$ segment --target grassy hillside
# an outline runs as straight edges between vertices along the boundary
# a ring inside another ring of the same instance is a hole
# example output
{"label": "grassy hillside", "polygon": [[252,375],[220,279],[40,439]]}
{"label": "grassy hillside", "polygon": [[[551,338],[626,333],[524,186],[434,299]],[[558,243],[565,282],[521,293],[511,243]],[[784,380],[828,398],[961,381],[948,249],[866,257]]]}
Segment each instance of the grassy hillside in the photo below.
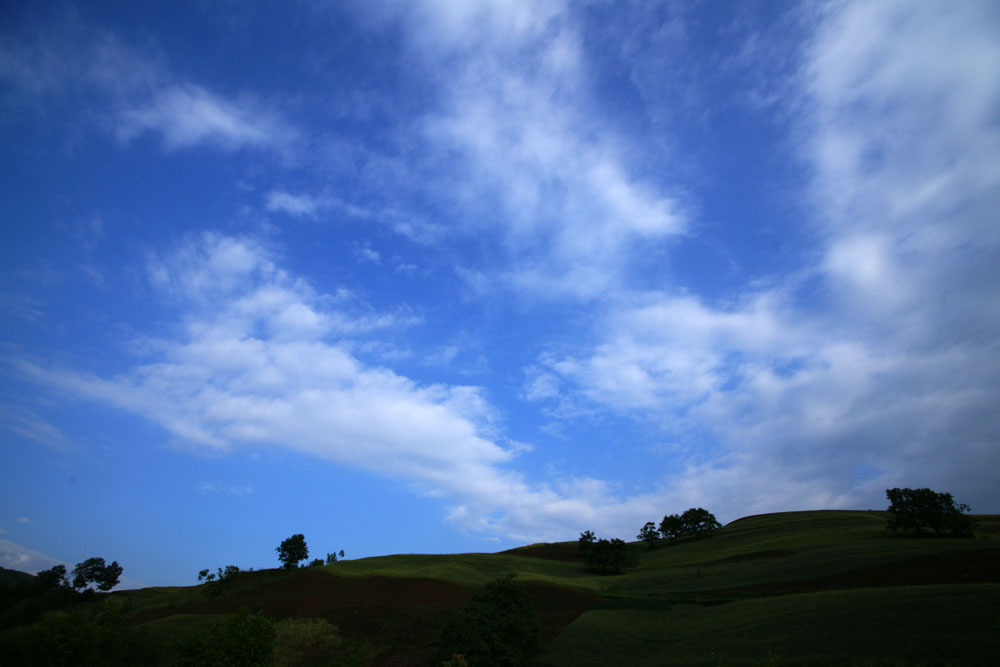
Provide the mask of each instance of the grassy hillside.
{"label": "grassy hillside", "polygon": [[256,610],[272,618],[287,619],[281,637],[302,637],[320,627],[304,619],[322,619],[339,629],[313,663],[288,661],[283,664],[428,665],[446,620],[486,583],[513,572],[525,584],[542,624],[544,645],[535,660],[538,665],[993,665],[1000,649],[1000,517],[981,517],[981,529],[975,539],[921,539],[889,534],[883,512],[819,511],[763,515],[736,520],[713,535],[649,549],[641,542],[628,545],[636,565],[621,576],[601,576],[585,572],[574,542],[533,545],[498,554],[401,555],[345,561],[321,567],[289,571],[272,570],[241,574],[221,595],[204,586],[143,589],[110,595],[124,606],[129,625],[145,643],[160,646],[158,665],[178,662],[184,644],[203,636],[240,609]]}

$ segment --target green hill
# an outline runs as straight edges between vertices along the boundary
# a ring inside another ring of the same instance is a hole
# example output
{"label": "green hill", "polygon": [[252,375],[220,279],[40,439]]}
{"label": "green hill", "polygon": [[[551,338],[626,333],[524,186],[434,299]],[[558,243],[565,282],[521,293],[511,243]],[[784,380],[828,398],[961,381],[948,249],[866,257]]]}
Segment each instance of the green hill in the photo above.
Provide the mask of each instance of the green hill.
{"label": "green hill", "polygon": [[635,565],[622,575],[602,576],[585,572],[575,542],[532,545],[497,554],[401,555],[344,561],[316,568],[243,573],[225,590],[203,586],[146,589],[114,593],[107,597],[124,605],[127,622],[144,644],[160,646],[158,664],[174,664],[182,658],[184,646],[242,608],[287,621],[283,631],[304,646],[308,618],[324,619],[340,630],[335,642],[308,654],[315,662],[288,660],[283,664],[427,665],[435,653],[435,643],[449,617],[486,583],[513,572],[526,587],[542,625],[543,646],[534,661],[540,665],[994,665],[1000,645],[1000,516],[983,516],[975,539],[913,538],[888,533],[884,512],[815,511],[762,515],[741,519],[702,539],[689,539],[650,550],[642,543],[628,544]]}

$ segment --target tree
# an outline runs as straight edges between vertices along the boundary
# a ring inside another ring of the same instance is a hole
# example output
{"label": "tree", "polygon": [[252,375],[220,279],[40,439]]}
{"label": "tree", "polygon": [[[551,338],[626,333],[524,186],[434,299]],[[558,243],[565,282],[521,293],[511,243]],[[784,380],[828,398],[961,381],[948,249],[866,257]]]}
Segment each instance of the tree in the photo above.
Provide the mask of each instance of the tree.
{"label": "tree", "polygon": [[674,514],[665,516],[660,524],[660,532],[663,537],[673,542],[682,537],[695,535],[702,536],[720,529],[721,525],[711,513],[702,508],[690,508],[680,515]]}
{"label": "tree", "polygon": [[281,562],[284,569],[293,569],[297,567],[299,562],[308,558],[308,549],[303,534],[296,534],[281,542],[280,546],[276,548],[279,560]]}
{"label": "tree", "polygon": [[650,549],[655,548],[659,538],[659,532],[653,522],[647,522],[642,528],[636,538],[645,542]]}
{"label": "tree", "polygon": [[585,555],[591,551],[597,539],[595,535],[592,531],[588,530],[580,534],[578,541],[578,550]]}
{"label": "tree", "polygon": [[628,556],[626,543],[617,537],[610,540],[601,539],[594,543],[585,556],[585,566],[587,570],[601,574],[620,574],[628,564]]}
{"label": "tree", "polygon": [[87,588],[89,584],[94,583],[99,591],[105,592],[110,590],[119,583],[119,579],[123,569],[115,560],[110,565],[106,565],[104,559],[95,557],[78,564],[74,567],[72,584],[73,588],[80,590]]}
{"label": "tree", "polygon": [[61,588],[69,588],[69,583],[67,577],[66,565],[59,564],[50,569],[40,571],[35,575],[34,586],[39,590],[43,591]]}
{"label": "tree", "polygon": [[665,515],[660,524],[659,530],[663,538],[667,539],[673,542],[678,538],[684,535],[684,523],[679,514]]}
{"label": "tree", "polygon": [[935,534],[949,533],[954,536],[973,536],[975,523],[967,514],[970,510],[970,506],[963,504],[956,505],[953,496],[949,493],[939,493],[927,488],[914,489],[906,488],[886,489],[886,495],[891,504],[888,509],[890,516],[887,527],[890,531],[903,530],[922,535],[928,530],[933,530]]}
{"label": "tree", "polygon": [[684,534],[693,535],[703,535],[712,532],[721,528],[721,524],[717,520],[711,513],[700,507],[687,509],[681,516],[681,521],[684,528]]}
{"label": "tree", "polygon": [[[526,664],[528,658],[537,646],[540,635],[540,625],[531,605],[531,600],[525,588],[516,579],[514,574],[490,583],[450,619],[441,636],[439,655],[434,665],[459,655],[470,665],[518,666]],[[456,661],[450,664],[463,664]]]}

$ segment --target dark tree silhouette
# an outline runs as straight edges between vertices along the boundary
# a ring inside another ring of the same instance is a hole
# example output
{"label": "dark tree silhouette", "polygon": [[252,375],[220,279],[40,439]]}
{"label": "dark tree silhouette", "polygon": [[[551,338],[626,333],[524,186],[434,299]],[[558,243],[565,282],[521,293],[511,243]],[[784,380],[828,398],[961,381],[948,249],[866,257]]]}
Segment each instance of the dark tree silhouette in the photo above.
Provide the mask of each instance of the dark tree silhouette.
{"label": "dark tree silhouette", "polygon": [[626,543],[617,537],[610,540],[599,539],[585,555],[585,566],[587,570],[601,574],[620,574],[629,562]]}
{"label": "dark tree silhouette", "polygon": [[956,505],[953,496],[949,493],[939,493],[927,488],[914,489],[906,488],[886,489],[886,495],[890,503],[889,509],[890,516],[887,528],[892,531],[900,530],[913,532],[921,536],[931,529],[938,535],[946,533],[956,536],[973,536],[975,523],[967,514],[971,508],[964,504]]}
{"label": "dark tree silhouette", "polygon": [[642,528],[636,538],[645,542],[650,549],[655,548],[659,539],[659,533],[654,522],[647,522]]}
{"label": "dark tree silhouette", "polygon": [[704,509],[700,508],[691,508],[687,510],[681,515],[681,519],[685,534],[692,535],[703,535],[712,532],[721,528],[721,524],[717,520],[711,513]]}
{"label": "dark tree silhouette", "polygon": [[487,584],[485,589],[475,594],[468,604],[452,617],[442,634],[438,660],[433,664],[438,664],[456,655],[461,655],[472,665],[518,666],[526,664],[528,658],[536,648],[540,637],[540,625],[531,607],[531,600],[524,587],[515,578],[514,574]]}
{"label": "dark tree silhouette", "polygon": [[666,515],[660,523],[659,530],[663,538],[667,539],[672,542],[684,535],[684,524],[680,515],[676,514]]}
{"label": "dark tree silhouette", "polygon": [[280,562],[285,569],[293,569],[297,567],[299,562],[308,558],[308,549],[303,534],[296,534],[284,540],[276,550]]}
{"label": "dark tree silhouette", "polygon": [[92,583],[96,585],[96,589],[103,592],[111,590],[118,582],[123,569],[115,560],[110,565],[106,565],[104,559],[94,557],[74,566],[72,584],[73,588],[80,590],[85,589]]}
{"label": "dark tree silhouette", "polygon": [[585,555],[591,551],[597,539],[595,535],[592,531],[588,530],[580,534],[578,541],[578,550]]}

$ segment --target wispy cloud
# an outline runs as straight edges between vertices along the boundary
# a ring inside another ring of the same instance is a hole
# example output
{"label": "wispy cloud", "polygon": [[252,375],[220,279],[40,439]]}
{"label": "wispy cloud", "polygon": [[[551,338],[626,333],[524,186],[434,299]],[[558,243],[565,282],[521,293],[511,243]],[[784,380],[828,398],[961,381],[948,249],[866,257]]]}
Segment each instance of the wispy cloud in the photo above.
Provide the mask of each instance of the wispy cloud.
{"label": "wispy cloud", "polygon": [[[993,258],[1000,250],[1000,232],[987,223],[1000,191],[1000,133],[994,112],[1000,85],[990,72],[1000,57],[995,16],[985,5],[970,3],[958,11],[909,3],[847,3],[824,15],[801,71],[798,107],[809,109],[803,158],[816,168],[811,190],[822,254],[798,276],[786,276],[782,290],[753,288],[729,306],[712,305],[694,295],[656,292],[618,300],[607,311],[604,342],[579,354],[552,354],[528,372],[528,397],[551,400],[557,380],[573,390],[578,401],[596,403],[664,425],[680,444],[683,468],[669,481],[672,489],[713,495],[720,507],[749,498],[762,499],[753,511],[791,506],[839,506],[873,502],[889,484],[918,484],[960,489],[974,501],[989,499],[999,455],[989,444],[1000,434],[1000,420],[990,406],[1000,401],[1000,376],[993,361],[1000,329]],[[768,492],[759,487],[760,470],[768,470]],[[800,298],[807,286],[813,298]]]}
{"label": "wispy cloud", "polygon": [[0,539],[0,566],[33,574],[41,570],[50,568],[61,563],[58,559],[32,550],[10,541]]}
{"label": "wispy cloud", "polygon": [[32,520],[26,517],[17,517],[16,520],[17,522],[25,525],[29,525],[32,524]]}
{"label": "wispy cloud", "polygon": [[513,288],[545,296],[597,297],[625,282],[632,252],[685,232],[688,218],[679,193],[635,169],[629,144],[591,113],[595,92],[588,87],[580,32],[560,3],[548,3],[544,8],[532,3],[482,3],[459,9],[428,1],[399,8],[414,53],[431,69],[447,66],[450,76],[442,82],[441,109],[420,121],[429,161],[447,183],[439,189],[465,210],[465,233],[497,233],[505,261],[490,268],[491,274]]}
{"label": "wispy cloud", "polygon": [[121,111],[117,132],[119,139],[127,141],[147,131],[162,134],[165,147],[169,150],[188,148],[201,144],[210,144],[229,150],[245,147],[264,147],[281,148],[292,142],[293,132],[276,114],[259,109],[260,105],[250,100],[231,102],[199,86],[191,84],[172,84],[157,90],[150,99],[128,106]]}
{"label": "wispy cloud", "polygon": [[206,145],[228,150],[243,148],[268,148],[288,155],[297,133],[280,114],[248,94],[229,97],[173,75],[161,54],[153,48],[134,46],[112,32],[103,30],[70,15],[50,25],[40,25],[12,40],[0,52],[0,76],[16,89],[18,104],[30,103],[42,110],[59,103],[88,104],[79,118],[95,120],[124,143],[148,131],[160,135],[167,151]]}
{"label": "wispy cloud", "polygon": [[255,489],[250,485],[241,485],[229,483],[206,482],[202,482],[197,485],[197,489],[201,492],[206,493],[218,493],[232,495],[238,497],[253,494]]}
{"label": "wispy cloud", "polygon": [[19,436],[57,450],[65,450],[71,447],[70,441],[59,429],[30,410],[0,405],[0,427]]}

